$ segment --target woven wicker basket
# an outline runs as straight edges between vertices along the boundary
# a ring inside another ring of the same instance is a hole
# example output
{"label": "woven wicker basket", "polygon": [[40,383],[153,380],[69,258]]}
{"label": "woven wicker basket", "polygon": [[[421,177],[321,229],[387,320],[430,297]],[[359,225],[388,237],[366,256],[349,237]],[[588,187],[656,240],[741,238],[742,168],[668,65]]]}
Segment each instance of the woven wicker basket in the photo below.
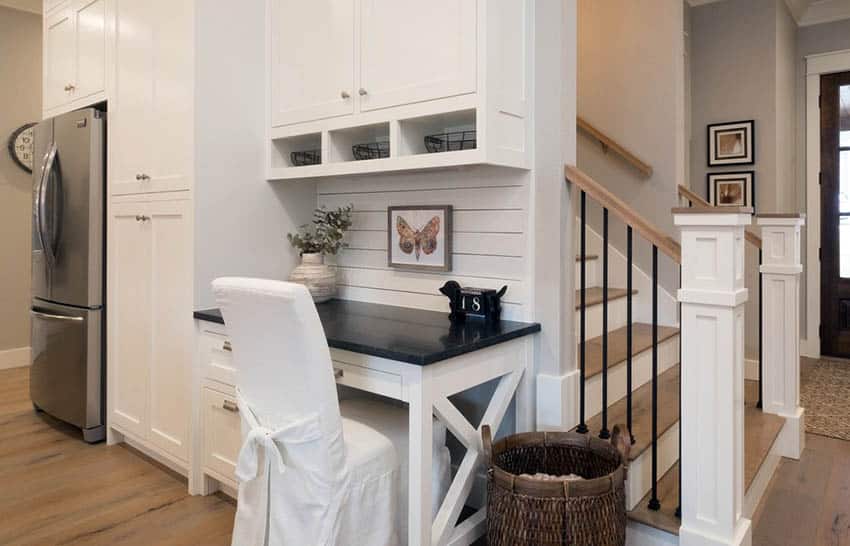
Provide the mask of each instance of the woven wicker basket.
{"label": "woven wicker basket", "polygon": [[[626,476],[621,453],[610,443],[588,435],[573,433],[526,433],[513,435],[492,443],[489,426],[482,427],[485,458],[488,462],[488,546],[561,545],[584,546],[621,546],[625,544],[626,520],[624,482]],[[520,475],[527,474],[532,476],[538,473],[558,476],[576,474],[588,479],[574,481],[541,479]]]}

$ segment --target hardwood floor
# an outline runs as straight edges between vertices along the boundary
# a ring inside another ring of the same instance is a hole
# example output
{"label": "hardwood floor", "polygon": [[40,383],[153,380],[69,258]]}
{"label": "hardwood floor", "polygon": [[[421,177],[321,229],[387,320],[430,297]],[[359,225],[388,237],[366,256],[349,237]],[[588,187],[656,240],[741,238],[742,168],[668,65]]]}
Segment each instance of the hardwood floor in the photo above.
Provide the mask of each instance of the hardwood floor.
{"label": "hardwood floor", "polygon": [[185,479],[154,463],[128,447],[84,444],[77,430],[33,411],[28,394],[28,368],[0,370],[0,519],[0,545],[142,545],[229,545],[235,505],[225,496],[189,497]]}

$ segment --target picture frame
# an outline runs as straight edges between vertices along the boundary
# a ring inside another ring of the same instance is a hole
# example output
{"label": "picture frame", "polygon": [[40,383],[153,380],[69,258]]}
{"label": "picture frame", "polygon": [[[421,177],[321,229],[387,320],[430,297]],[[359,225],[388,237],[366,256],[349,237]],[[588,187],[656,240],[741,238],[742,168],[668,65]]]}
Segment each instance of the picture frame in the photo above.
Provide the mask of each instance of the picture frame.
{"label": "picture frame", "polygon": [[721,207],[752,207],[755,211],[755,171],[741,171],[737,172],[707,173],[707,194],[709,203],[714,206]]}
{"label": "picture frame", "polygon": [[744,121],[730,122],[711,124],[707,126],[707,152],[708,166],[712,167],[734,165],[755,164],[755,123],[753,119]]}
{"label": "picture frame", "polygon": [[452,205],[422,205],[420,206],[392,206],[387,208],[388,254],[388,267],[396,269],[418,271],[447,272],[452,270]]}

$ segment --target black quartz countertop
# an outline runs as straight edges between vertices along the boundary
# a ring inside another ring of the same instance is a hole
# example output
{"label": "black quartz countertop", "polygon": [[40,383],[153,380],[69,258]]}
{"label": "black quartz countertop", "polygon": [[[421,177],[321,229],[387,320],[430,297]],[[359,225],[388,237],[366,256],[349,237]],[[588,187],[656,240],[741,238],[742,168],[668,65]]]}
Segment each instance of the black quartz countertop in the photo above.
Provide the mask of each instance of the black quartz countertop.
{"label": "black quartz countertop", "polygon": [[[316,305],[330,347],[420,365],[427,365],[541,331],[539,323],[528,323],[503,320],[495,323],[471,319],[458,324],[453,324],[446,313],[343,300],[333,300]],[[219,308],[196,311],[193,316],[197,319],[224,324]]]}

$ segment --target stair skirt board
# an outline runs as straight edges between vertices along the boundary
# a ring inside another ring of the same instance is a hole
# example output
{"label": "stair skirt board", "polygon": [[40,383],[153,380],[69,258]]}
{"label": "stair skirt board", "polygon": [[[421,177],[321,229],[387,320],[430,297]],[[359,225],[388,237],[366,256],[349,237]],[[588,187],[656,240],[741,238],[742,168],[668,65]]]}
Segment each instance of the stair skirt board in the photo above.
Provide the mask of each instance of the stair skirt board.
{"label": "stair skirt board", "polygon": [[[627,365],[625,361],[610,366],[608,372],[608,400],[610,406],[626,396]],[[600,373],[586,379],[585,388],[585,415],[589,417],[599,414],[602,410],[602,374]],[[633,374],[633,391],[651,380],[652,372],[652,352],[651,347],[633,356],[632,366]],[[658,356],[659,375],[677,364],[679,360],[679,335],[677,334],[659,343]],[[578,349],[576,360],[578,369]]]}
{"label": "stair skirt board", "polygon": [[[652,482],[652,448],[648,448],[629,464],[628,479],[626,483],[626,510],[633,510],[643,498],[651,490]],[[677,461],[679,456],[679,421],[678,421],[661,435],[658,441],[658,476],[659,480]]]}
{"label": "stair skirt board", "polygon": [[761,501],[774,474],[778,468],[782,458],[780,454],[780,440],[781,434],[778,433],[767,455],[762,462],[751,484],[745,493],[744,499],[743,516],[750,519]]}
{"label": "stair skirt board", "polygon": [[[627,325],[627,297],[617,297],[609,299],[608,306],[608,324],[609,332]],[[602,335],[603,331],[602,324],[603,304],[599,303],[586,306],[586,339],[589,340]],[[580,342],[580,328],[581,312],[578,307],[580,303],[578,290],[575,297],[576,308],[574,322],[575,338],[577,343]]]}
{"label": "stair skirt board", "polygon": [[654,528],[632,520],[627,521],[626,542],[626,546],[658,546],[679,545],[679,536]]}

